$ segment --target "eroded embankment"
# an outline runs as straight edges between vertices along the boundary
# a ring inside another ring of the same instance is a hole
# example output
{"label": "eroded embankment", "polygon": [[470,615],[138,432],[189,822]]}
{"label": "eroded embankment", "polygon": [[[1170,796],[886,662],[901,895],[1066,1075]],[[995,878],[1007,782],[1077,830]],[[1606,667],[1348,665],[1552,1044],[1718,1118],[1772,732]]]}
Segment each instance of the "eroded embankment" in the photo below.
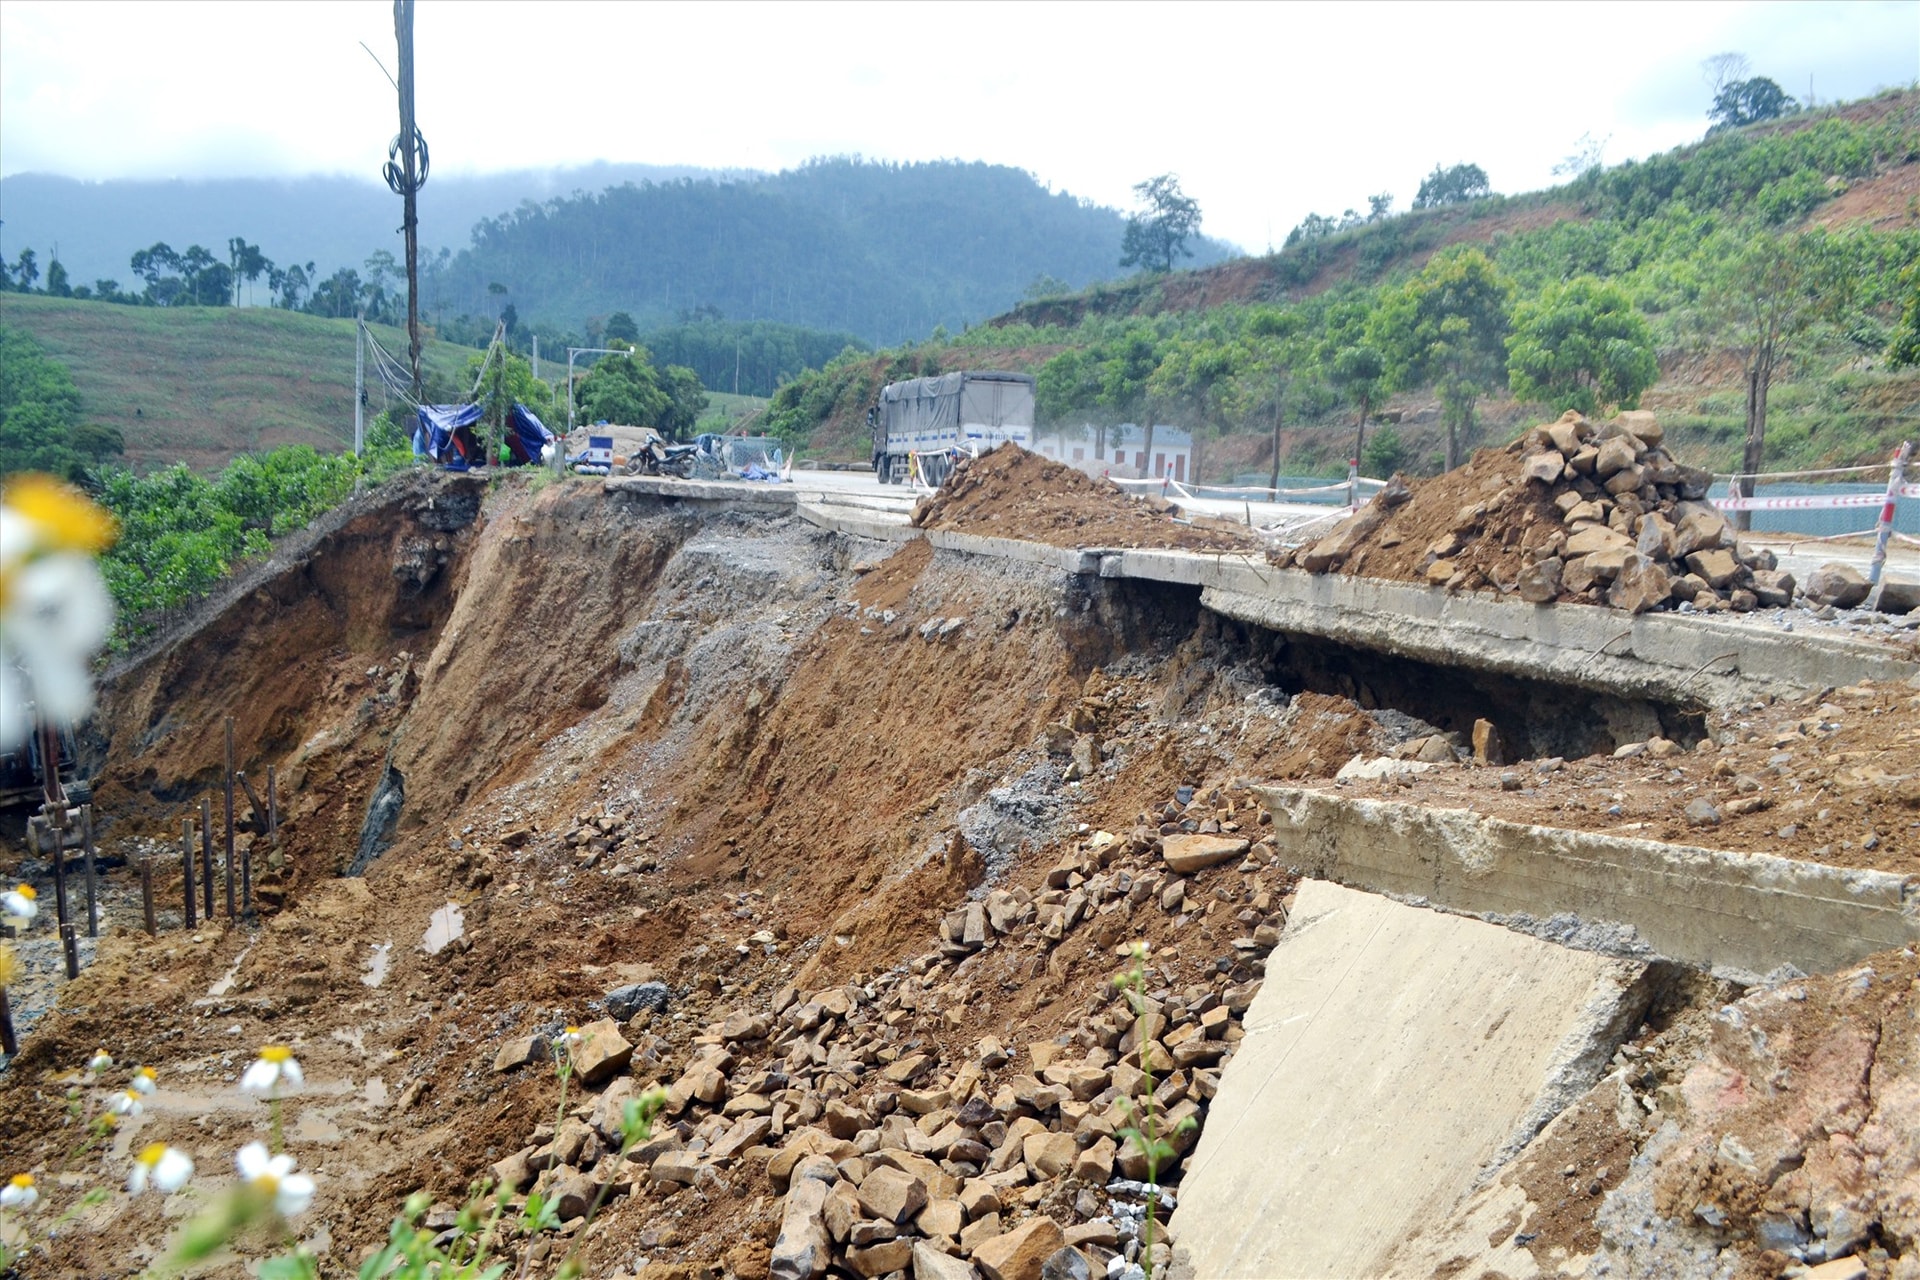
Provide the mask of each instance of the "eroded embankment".
{"label": "eroded embankment", "polygon": [[[1295,874],[1269,842],[1246,779],[1326,779],[1350,759],[1469,741],[1475,708],[1492,707],[1518,749],[1562,743],[1568,708],[1518,685],[1427,685],[1411,669],[1370,669],[1202,609],[1197,588],[1103,579],[932,549],[860,543],[779,515],[745,515],[574,485],[498,488],[464,509],[446,499],[479,490],[432,479],[365,514],[201,630],[121,674],[106,695],[108,837],[130,851],[164,836],[217,773],[222,720],[232,714],[243,768],[277,767],[287,824],[257,926],[115,934],[0,1080],[0,1144],[51,1173],[68,1147],[51,1079],[99,1045],[160,1068],[163,1101],[123,1128],[93,1174],[117,1182],[131,1150],[158,1139],[187,1147],[210,1172],[268,1119],[230,1095],[253,1044],[291,1042],[311,1082],[288,1116],[291,1147],[322,1191],[299,1231],[344,1275],[412,1190],[457,1203],[477,1175],[583,1206],[604,1185],[612,1198],[585,1243],[589,1274],[716,1275],[891,1273],[928,1248],[996,1269],[1009,1251],[1069,1240],[1096,1266],[1139,1246],[1132,1197],[1107,1191],[1108,1175],[1144,1173],[1118,1135],[1151,1067],[1159,1106],[1203,1123],[1281,930]],[[90,1211],[41,1258],[45,1274],[103,1274],[162,1249],[181,1208],[121,1200]],[[571,1023],[612,1053],[559,1133],[542,1045]],[[668,1124],[639,1161],[606,1151],[619,1097],[656,1080],[673,1088]],[[506,1244],[530,1275],[551,1275],[579,1225]],[[1145,1018],[1136,1019],[1111,981],[1132,942],[1148,944]],[[1701,730],[1644,706],[1617,725],[1595,709],[1603,746],[1634,732]],[[880,1184],[917,1181],[927,1202],[878,1227]],[[451,904],[465,933],[431,956],[417,942]],[[365,843],[375,789],[398,777],[398,811]]]}

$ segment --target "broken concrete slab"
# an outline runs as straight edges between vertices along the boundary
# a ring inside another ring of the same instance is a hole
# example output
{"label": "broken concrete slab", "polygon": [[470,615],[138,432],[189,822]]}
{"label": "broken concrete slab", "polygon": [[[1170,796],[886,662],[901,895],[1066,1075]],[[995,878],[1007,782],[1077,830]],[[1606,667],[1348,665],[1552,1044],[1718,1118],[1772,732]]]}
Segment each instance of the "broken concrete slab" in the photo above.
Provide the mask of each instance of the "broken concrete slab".
{"label": "broken concrete slab", "polygon": [[1920,942],[1920,877],[1508,822],[1460,810],[1344,797],[1330,792],[1277,786],[1252,789],[1274,819],[1269,838],[1280,859],[1311,876],[1492,919],[1586,947],[1677,961],[1749,985],[1786,963],[1810,974],[1834,970],[1882,949]]}
{"label": "broken concrete slab", "polygon": [[1431,912],[1318,880],[1303,882],[1282,941],[1268,959],[1265,982],[1245,1017],[1245,1037],[1221,1080],[1205,1130],[1189,1162],[1172,1228],[1192,1275],[1227,1280],[1284,1276],[1373,1277],[1409,1233],[1446,1212],[1596,1077],[1626,1029],[1645,1011],[1644,966],[1558,946],[1483,922]]}

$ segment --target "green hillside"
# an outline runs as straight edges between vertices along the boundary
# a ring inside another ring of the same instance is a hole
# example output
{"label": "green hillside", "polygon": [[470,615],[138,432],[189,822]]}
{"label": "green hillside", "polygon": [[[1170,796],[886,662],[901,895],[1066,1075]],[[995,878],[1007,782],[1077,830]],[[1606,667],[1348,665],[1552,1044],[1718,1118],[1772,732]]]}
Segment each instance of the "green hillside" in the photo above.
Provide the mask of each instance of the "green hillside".
{"label": "green hillside", "polygon": [[[430,314],[453,334],[464,317],[480,317],[489,331],[500,286],[525,324],[573,329],[616,311],[627,311],[646,329],[698,314],[849,332],[873,343],[916,339],[942,325],[956,331],[1006,309],[1042,276],[1079,286],[1119,275],[1124,215],[1046,188],[1024,170],[981,163],[884,164],[837,156],[752,181],[634,183],[520,207],[474,226],[471,246],[423,273],[420,295]],[[1219,262],[1230,250],[1217,241],[1194,240],[1195,263]]]}
{"label": "green hillside", "polygon": [[[1194,431],[1208,479],[1270,469],[1277,412],[1282,470],[1296,473],[1343,469],[1362,404],[1371,412],[1369,470],[1434,471],[1445,464],[1448,419],[1466,450],[1568,405],[1640,404],[1659,411],[1683,457],[1727,470],[1739,464],[1745,431],[1747,354],[1739,323],[1767,260],[1791,260],[1805,305],[1779,348],[1765,435],[1767,468],[1879,461],[1920,422],[1920,372],[1889,359],[1920,309],[1920,93],[1905,91],[1723,133],[1643,161],[1589,171],[1561,188],[1518,197],[1488,196],[1370,220],[1307,219],[1280,252],[1191,271],[1145,276],[1026,303],[963,335],[875,354],[849,354],[780,390],[768,421],[823,455],[864,458],[864,413],[881,384],[897,378],[964,368],[1019,368],[1038,375],[1043,422],[1070,425],[1150,419]],[[1450,307],[1460,314],[1458,340],[1442,337]],[[1613,371],[1577,368],[1580,349]]]}
{"label": "green hillside", "polygon": [[[206,474],[218,470],[235,455],[303,442],[327,453],[352,445],[355,349],[353,322],[265,308],[152,308],[111,305],[8,292],[0,294],[0,324],[31,334],[48,356],[68,367],[81,397],[83,419],[119,429],[126,444],[125,463],[141,471],[179,461]],[[475,351],[428,341],[422,353],[428,386],[452,395],[457,374]],[[375,327],[381,344],[404,358],[405,332]],[[378,387],[370,390],[370,415],[385,406]]]}

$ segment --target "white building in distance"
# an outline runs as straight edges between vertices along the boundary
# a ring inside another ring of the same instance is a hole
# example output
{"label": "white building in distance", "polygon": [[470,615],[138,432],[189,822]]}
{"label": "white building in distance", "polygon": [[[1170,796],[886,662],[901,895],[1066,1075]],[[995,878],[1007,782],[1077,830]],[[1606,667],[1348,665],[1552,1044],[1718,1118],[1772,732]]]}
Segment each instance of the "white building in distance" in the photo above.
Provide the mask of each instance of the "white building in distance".
{"label": "white building in distance", "polygon": [[1033,450],[1050,459],[1073,467],[1094,476],[1111,475],[1122,478],[1168,478],[1185,484],[1189,479],[1193,441],[1188,431],[1164,424],[1153,427],[1152,460],[1147,457],[1145,429],[1129,422],[1106,429],[1103,449],[1097,429],[1091,425],[1074,428],[1035,429]]}

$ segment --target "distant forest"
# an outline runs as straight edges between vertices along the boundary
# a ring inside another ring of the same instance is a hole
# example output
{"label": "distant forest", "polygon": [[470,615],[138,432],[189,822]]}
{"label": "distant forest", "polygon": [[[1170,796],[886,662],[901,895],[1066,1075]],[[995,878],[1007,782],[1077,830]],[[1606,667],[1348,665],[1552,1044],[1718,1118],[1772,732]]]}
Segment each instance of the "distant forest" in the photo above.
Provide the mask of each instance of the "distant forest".
{"label": "distant forest", "polygon": [[[448,342],[484,347],[504,321],[510,345],[525,354],[537,334],[544,353],[604,343],[612,317],[624,313],[664,358],[699,369],[711,387],[759,394],[854,345],[915,341],[977,324],[1038,293],[1056,295],[1122,276],[1123,214],[1045,187],[1019,168],[952,161],[893,165],[840,156],[778,174],[700,173],[626,166],[437,181],[422,194],[421,318]],[[86,184],[31,174],[6,178],[7,225],[0,288],[148,307],[269,305],[319,315],[404,323],[405,271],[386,193],[346,179]],[[515,191],[546,194],[568,178],[618,181],[450,227],[487,198],[499,209]],[[1232,257],[1232,247],[1196,235],[1184,265],[1205,266]],[[443,246],[471,226],[471,244],[458,252]],[[100,256],[108,243],[127,246],[116,259]]]}
{"label": "distant forest", "polygon": [[[695,312],[732,321],[766,321],[855,334],[872,343],[922,339],[940,325],[954,332],[1006,310],[1036,281],[1075,288],[1120,276],[1122,214],[1043,187],[1021,169],[977,163],[890,164],[832,157],[758,180],[644,182],[522,206],[476,225],[470,248],[437,259],[421,286],[422,303],[433,317],[489,316],[512,304],[522,321],[574,327],[625,310],[648,330]],[[1192,266],[1230,257],[1230,246],[1198,240]]]}

